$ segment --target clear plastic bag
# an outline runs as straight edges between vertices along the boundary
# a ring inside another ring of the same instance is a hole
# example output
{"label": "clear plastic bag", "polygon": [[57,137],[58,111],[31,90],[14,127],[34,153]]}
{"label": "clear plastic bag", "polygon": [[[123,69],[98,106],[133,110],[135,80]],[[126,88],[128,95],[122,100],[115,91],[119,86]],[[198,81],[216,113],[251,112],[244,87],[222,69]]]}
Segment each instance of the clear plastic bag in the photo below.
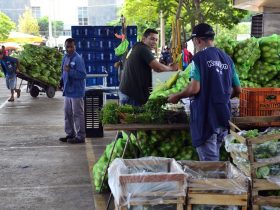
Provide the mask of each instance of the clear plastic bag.
{"label": "clear plastic bag", "polygon": [[264,206],[261,206],[261,210],[280,210],[280,207]]}
{"label": "clear plastic bag", "polygon": [[236,206],[221,206],[205,205],[193,205],[193,210],[237,210],[240,209]]}
{"label": "clear plastic bag", "polygon": [[109,178],[108,182],[112,193],[114,196],[116,204],[120,206],[130,206],[131,203],[139,205],[143,204],[151,205],[164,204],[165,199],[173,199],[175,204],[180,197],[183,200],[186,195],[185,189],[187,188],[186,177],[181,167],[174,159],[154,157],[143,157],[145,158],[133,159],[122,159],[118,158],[113,161],[108,170]]}
{"label": "clear plastic bag", "polygon": [[239,170],[228,161],[224,162],[195,161],[180,161],[180,163],[183,167],[184,171],[187,175],[189,189],[198,191],[209,192],[217,192],[233,194],[239,194],[248,192],[248,186],[249,178],[247,177]]}

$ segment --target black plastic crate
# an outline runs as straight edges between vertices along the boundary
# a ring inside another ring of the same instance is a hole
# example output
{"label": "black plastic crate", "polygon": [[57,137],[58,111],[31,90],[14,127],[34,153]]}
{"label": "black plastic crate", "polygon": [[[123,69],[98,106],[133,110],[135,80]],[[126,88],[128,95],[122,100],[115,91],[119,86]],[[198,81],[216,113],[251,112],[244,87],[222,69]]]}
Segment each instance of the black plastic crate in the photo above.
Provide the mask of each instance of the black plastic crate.
{"label": "black plastic crate", "polygon": [[86,137],[103,137],[104,135],[103,127],[100,118],[100,111],[103,105],[103,92],[102,90],[90,89],[92,90],[87,90],[85,94],[85,121],[86,133]]}

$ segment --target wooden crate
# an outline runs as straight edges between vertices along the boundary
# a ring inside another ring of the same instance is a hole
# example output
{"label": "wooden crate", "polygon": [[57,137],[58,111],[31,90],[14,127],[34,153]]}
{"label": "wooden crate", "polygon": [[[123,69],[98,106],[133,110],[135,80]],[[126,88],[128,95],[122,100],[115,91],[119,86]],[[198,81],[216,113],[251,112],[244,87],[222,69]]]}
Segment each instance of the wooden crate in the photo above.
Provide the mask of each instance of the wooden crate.
{"label": "wooden crate", "polygon": [[[241,206],[243,210],[247,209],[248,205],[249,183],[249,179],[240,171],[236,168],[229,162],[220,162],[198,161],[180,161],[183,166],[185,167],[184,171],[188,174],[187,182],[187,209],[190,210],[192,209],[193,205],[214,205],[237,206]],[[233,176],[229,175],[231,174],[236,174]],[[188,167],[189,169],[185,168]]]}
{"label": "wooden crate", "polygon": [[253,209],[256,210],[260,209],[260,206],[265,205],[280,207],[280,196],[260,196],[259,192],[261,191],[270,190],[280,190],[280,186],[276,183],[271,182],[265,179],[258,179],[256,176],[256,172],[259,167],[271,165],[280,163],[280,156],[278,156],[271,158],[267,159],[264,161],[259,161],[254,157],[253,146],[259,144],[267,142],[276,139],[280,139],[280,134],[269,134],[258,137],[245,139],[248,147],[248,153],[250,164],[251,171],[252,185],[252,195]]}
{"label": "wooden crate", "polygon": [[[178,210],[183,210],[186,194],[185,191],[186,182],[185,175],[179,164],[178,165],[174,159],[160,158],[158,161],[140,158],[141,159],[130,159],[122,160],[122,169],[118,168],[118,165],[114,165],[110,170],[120,171],[116,178],[118,183],[117,189],[119,196],[115,198],[115,208],[123,210],[128,208],[128,206],[138,206],[164,204],[166,205],[175,204]],[[148,173],[140,173],[136,171],[144,169],[152,172]]]}
{"label": "wooden crate", "polygon": [[[280,157],[278,156],[272,158],[259,160],[256,159],[253,150],[253,146],[260,144],[276,139],[280,139],[280,134],[268,134],[253,138],[245,138],[241,136],[233,130],[240,130],[235,124],[231,123],[231,134],[239,141],[247,146],[248,150],[248,155],[247,159],[249,160],[249,169],[252,182],[251,194],[251,198],[252,204],[254,210],[259,210],[262,205],[275,206],[280,207],[280,196],[262,196],[258,193],[261,191],[272,190],[280,190],[280,186],[275,183],[269,181],[265,179],[258,179],[256,176],[256,172],[259,167],[271,165],[280,163]],[[248,119],[243,122],[248,123]],[[269,122],[272,120],[268,118]],[[254,119],[250,119],[251,122]],[[261,122],[256,120],[255,122]]]}

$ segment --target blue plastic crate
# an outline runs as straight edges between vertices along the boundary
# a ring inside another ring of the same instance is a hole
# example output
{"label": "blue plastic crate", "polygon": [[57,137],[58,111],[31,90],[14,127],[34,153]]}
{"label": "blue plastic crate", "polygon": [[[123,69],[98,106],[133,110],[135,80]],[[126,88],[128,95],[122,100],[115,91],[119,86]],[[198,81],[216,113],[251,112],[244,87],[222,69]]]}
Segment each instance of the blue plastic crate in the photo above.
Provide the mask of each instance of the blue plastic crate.
{"label": "blue plastic crate", "polygon": [[114,27],[112,26],[94,26],[93,29],[93,37],[100,37],[105,38],[114,37]]}
{"label": "blue plastic crate", "polygon": [[94,60],[94,52],[87,51],[83,51],[85,52],[82,52],[82,56],[85,62],[90,63],[88,62],[93,62]]}
{"label": "blue plastic crate", "polygon": [[108,87],[119,86],[119,81],[117,75],[113,75],[115,76],[108,76],[107,79],[107,85]]}
{"label": "blue plastic crate", "polygon": [[92,63],[85,63],[86,73],[89,74],[94,74],[98,73],[96,68],[94,64]]}
{"label": "blue plastic crate", "polygon": [[94,38],[93,40],[92,49],[97,50],[113,50],[114,48],[114,39],[100,38]]}
{"label": "blue plastic crate", "polygon": [[115,26],[114,29],[114,33],[121,34],[122,32],[122,27],[120,26]]}
{"label": "blue plastic crate", "polygon": [[109,76],[113,75],[117,75],[118,71],[114,66],[114,63],[108,63],[107,66],[107,72]]}
{"label": "blue plastic crate", "polygon": [[96,80],[96,85],[103,85],[103,78],[95,78]]}
{"label": "blue plastic crate", "polygon": [[126,31],[127,37],[137,37],[137,26],[127,26],[127,30]]}
{"label": "blue plastic crate", "polygon": [[86,51],[93,50],[94,43],[94,39],[88,38],[86,39],[85,39],[83,47],[83,50],[88,50]]}
{"label": "blue plastic crate", "polygon": [[108,61],[111,62],[116,62],[118,59],[118,57],[116,56],[114,51],[110,51],[106,53],[108,53]]}
{"label": "blue plastic crate", "polygon": [[74,38],[81,38],[92,37],[93,33],[93,27],[91,26],[71,26],[71,31],[73,39]]}
{"label": "blue plastic crate", "polygon": [[87,78],[86,81],[86,85],[87,87],[90,86],[103,85],[103,78],[96,78],[92,77],[94,78]]}
{"label": "blue plastic crate", "polygon": [[97,81],[96,83],[96,78],[87,78],[86,81],[86,86],[92,86],[96,85]]}
{"label": "blue plastic crate", "polygon": [[[129,37],[137,37],[137,26],[127,26],[126,31],[126,36]],[[120,26],[115,26],[114,29],[115,33],[120,34],[122,34],[122,27]]]}
{"label": "blue plastic crate", "polygon": [[95,62],[94,65],[97,73],[107,73],[107,64],[102,62]]}
{"label": "blue plastic crate", "polygon": [[102,61],[101,62],[103,61],[104,62],[113,62],[117,61],[117,57],[115,55],[114,51],[101,51],[99,52],[97,51],[93,53],[93,60],[98,62]]}
{"label": "blue plastic crate", "polygon": [[112,37],[110,38],[114,37],[114,26],[105,26],[103,30],[103,33],[104,37],[109,37],[107,38]]}
{"label": "blue plastic crate", "polygon": [[132,48],[133,46],[137,41],[137,37],[130,37],[129,39],[128,37],[129,44],[129,48]]}
{"label": "blue plastic crate", "polygon": [[118,94],[106,94],[106,99],[119,99],[119,98]]}
{"label": "blue plastic crate", "polygon": [[113,44],[115,49],[116,48],[121,44],[121,39],[115,38]]}
{"label": "blue plastic crate", "polygon": [[80,38],[76,38],[75,40],[76,46],[76,50],[79,51],[85,50],[86,48],[87,42],[86,44],[86,39]]}

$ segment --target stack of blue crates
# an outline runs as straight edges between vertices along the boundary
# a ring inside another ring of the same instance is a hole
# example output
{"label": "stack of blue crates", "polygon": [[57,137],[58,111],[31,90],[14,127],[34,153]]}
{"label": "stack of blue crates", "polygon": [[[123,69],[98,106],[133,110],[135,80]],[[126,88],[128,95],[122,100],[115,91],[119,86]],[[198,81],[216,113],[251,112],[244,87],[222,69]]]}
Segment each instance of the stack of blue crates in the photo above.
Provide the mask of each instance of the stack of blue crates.
{"label": "stack of blue crates", "polygon": [[[71,29],[72,33],[72,37],[76,40],[76,50],[83,58],[86,66],[87,74],[106,74],[107,72],[108,76],[106,80],[107,84],[103,84],[104,79],[99,77],[93,78],[87,78],[86,82],[86,86],[105,85],[109,87],[115,87],[119,85],[118,73],[113,64],[122,58],[115,56],[114,49],[121,43],[120,39],[115,38],[114,34],[116,33],[121,34],[121,26],[72,26]],[[129,42],[129,49],[136,43],[137,39],[137,26],[127,26],[127,38]]]}

